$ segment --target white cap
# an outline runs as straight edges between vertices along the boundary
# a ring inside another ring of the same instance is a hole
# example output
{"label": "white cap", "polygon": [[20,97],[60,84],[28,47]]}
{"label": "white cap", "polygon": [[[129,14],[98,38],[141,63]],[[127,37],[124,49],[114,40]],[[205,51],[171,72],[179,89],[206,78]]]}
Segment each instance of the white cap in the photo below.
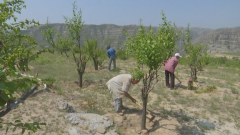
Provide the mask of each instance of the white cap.
{"label": "white cap", "polygon": [[176,53],[175,56],[183,57],[179,54],[179,53]]}

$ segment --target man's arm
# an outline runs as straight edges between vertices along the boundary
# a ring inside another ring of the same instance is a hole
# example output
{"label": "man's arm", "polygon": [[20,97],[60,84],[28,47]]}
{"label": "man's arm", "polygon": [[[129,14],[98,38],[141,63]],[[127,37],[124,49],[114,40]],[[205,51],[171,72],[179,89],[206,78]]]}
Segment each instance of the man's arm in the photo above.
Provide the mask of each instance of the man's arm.
{"label": "man's arm", "polygon": [[136,103],[136,101],[132,96],[128,94],[129,93],[124,91],[124,95],[130,99],[131,99],[133,103]]}

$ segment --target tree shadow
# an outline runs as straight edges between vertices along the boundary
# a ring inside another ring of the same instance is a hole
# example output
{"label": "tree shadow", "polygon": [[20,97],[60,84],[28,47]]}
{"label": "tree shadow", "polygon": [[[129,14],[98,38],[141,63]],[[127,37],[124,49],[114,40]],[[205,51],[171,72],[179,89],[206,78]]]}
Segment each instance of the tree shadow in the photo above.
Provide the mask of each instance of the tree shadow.
{"label": "tree shadow", "polygon": [[[171,111],[173,110],[167,111],[165,110],[164,112],[154,113],[157,114],[161,114],[163,115],[158,115],[159,118],[156,120],[154,122],[151,129],[148,130],[151,132],[153,132],[157,130],[162,128],[171,131],[173,131],[180,135],[204,135],[204,132],[200,129],[198,127],[196,123],[194,122],[191,124],[186,124],[189,123],[192,121],[196,121],[194,119],[187,116],[188,115],[183,114],[181,110],[177,111]],[[167,116],[171,116],[172,118],[176,118],[179,124],[159,124],[164,120],[172,120]],[[175,126],[175,129],[169,128],[166,127],[169,126]],[[180,124],[181,126],[178,125]]]}
{"label": "tree shadow", "polygon": [[[96,84],[97,83],[92,80],[83,80],[82,84],[83,84],[82,88],[87,88],[88,86]],[[79,81],[75,81],[74,83],[78,85],[79,83]]]}
{"label": "tree shadow", "polygon": [[123,113],[126,114],[136,114],[140,116],[142,115],[142,110],[138,109],[131,108],[131,109],[127,107],[126,106],[123,110]]}
{"label": "tree shadow", "polygon": [[181,84],[177,86],[175,86],[175,89],[179,89],[179,88],[187,90],[189,88],[186,86]]}

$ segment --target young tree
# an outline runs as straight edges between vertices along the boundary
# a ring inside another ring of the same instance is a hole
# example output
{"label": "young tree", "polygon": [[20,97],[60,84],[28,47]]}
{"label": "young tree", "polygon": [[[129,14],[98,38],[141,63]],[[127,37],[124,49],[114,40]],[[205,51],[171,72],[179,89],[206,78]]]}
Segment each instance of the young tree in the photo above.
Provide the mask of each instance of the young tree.
{"label": "young tree", "polygon": [[[146,112],[148,95],[151,91],[156,83],[158,82],[158,71],[160,68],[164,59],[167,59],[172,53],[175,47],[175,43],[178,39],[178,31],[175,30],[177,29],[170,24],[172,23],[167,21],[164,13],[162,13],[162,17],[163,23],[159,25],[159,30],[155,33],[154,34],[151,25],[148,30],[147,32],[146,29],[140,22],[140,28],[136,34],[132,37],[127,33],[129,32],[124,33],[127,35],[128,39],[127,43],[125,44],[127,49],[128,54],[130,54],[137,62],[138,66],[134,69],[131,72],[134,78],[139,79],[143,76],[143,88],[141,89],[143,106],[142,120],[141,125],[141,130],[146,129]],[[147,73],[144,75],[143,71],[139,68],[143,65],[147,67]]]}
{"label": "young tree", "polygon": [[108,58],[105,56],[107,56],[105,51],[104,50],[99,48],[97,45],[98,39],[94,38],[96,39],[90,40],[88,37],[87,40],[85,42],[85,48],[89,54],[92,59],[94,63],[95,70],[98,70],[98,66],[101,65],[102,65],[103,61]]}
{"label": "young tree", "polygon": [[[27,77],[21,75],[18,71],[24,69],[29,70],[28,66],[28,62],[37,58],[41,53],[49,51],[45,49],[43,50],[36,50],[36,42],[29,36],[20,34],[21,29],[25,29],[39,25],[39,23],[32,20],[28,20],[17,22],[17,17],[13,14],[17,13],[21,13],[21,9],[27,7],[24,5],[24,1],[20,0],[9,1],[5,0],[0,5],[0,9],[1,13],[0,18],[0,37],[4,45],[0,47],[0,105],[1,109],[0,110],[0,117],[3,117],[16,107],[30,95],[36,90],[38,82],[36,78],[31,79]],[[2,118],[0,120],[0,128],[2,128],[5,124],[7,127],[6,131],[8,131],[9,127],[13,127],[14,132],[17,128],[21,128],[23,134],[27,130],[35,132],[40,129],[40,125],[45,125],[45,123],[36,123],[38,122],[30,123],[22,123],[19,119],[14,122],[4,123]],[[13,94],[17,93],[20,88],[27,88],[27,84],[36,85],[29,90],[25,95],[15,102],[16,98]],[[14,18],[15,23],[9,24],[6,21]]]}
{"label": "young tree", "polygon": [[[70,56],[67,54],[71,49],[71,45],[73,44],[72,40],[68,37],[62,37],[60,33],[56,33],[55,30],[55,27],[50,28],[48,19],[47,18],[47,22],[44,30],[41,31],[43,36],[47,39],[46,40],[51,46],[54,50],[61,53],[62,55],[63,53],[68,57]],[[56,34],[56,40],[54,40],[54,35]]]}
{"label": "young tree", "polygon": [[55,32],[54,31],[55,29],[49,27],[48,23],[47,21],[46,27],[47,28],[42,31],[42,35],[46,37],[47,42],[52,45],[53,48],[60,48],[56,45],[59,44],[61,47],[63,43],[65,46],[69,46],[70,50],[70,51],[72,54],[77,67],[77,71],[79,76],[79,87],[82,87],[82,81],[83,75],[85,71],[86,65],[90,57],[85,48],[82,44],[81,46],[81,33],[80,35],[83,26],[82,15],[81,9],[80,11],[77,11],[77,7],[74,1],[73,6],[73,16],[72,18],[64,17],[65,21],[65,23],[67,26],[70,36],[71,37],[67,37],[61,38],[59,37],[57,41],[54,41],[53,37]]}
{"label": "young tree", "polygon": [[187,56],[185,58],[188,65],[190,69],[191,78],[193,81],[197,81],[197,72],[203,70],[203,67],[209,64],[210,62],[210,55],[208,55],[207,50],[208,50],[207,46],[202,45],[198,44],[196,45],[192,44],[190,40],[191,40],[190,33],[190,28],[189,30],[190,25],[189,24],[185,34],[183,35],[184,51],[185,51]]}

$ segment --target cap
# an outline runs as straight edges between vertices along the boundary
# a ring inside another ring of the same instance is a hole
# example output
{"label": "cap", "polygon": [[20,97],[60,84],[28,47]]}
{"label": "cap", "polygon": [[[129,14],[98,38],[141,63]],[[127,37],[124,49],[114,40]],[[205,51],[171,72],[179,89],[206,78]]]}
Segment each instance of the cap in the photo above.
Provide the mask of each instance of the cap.
{"label": "cap", "polygon": [[175,56],[183,57],[179,54],[179,53],[176,53]]}

